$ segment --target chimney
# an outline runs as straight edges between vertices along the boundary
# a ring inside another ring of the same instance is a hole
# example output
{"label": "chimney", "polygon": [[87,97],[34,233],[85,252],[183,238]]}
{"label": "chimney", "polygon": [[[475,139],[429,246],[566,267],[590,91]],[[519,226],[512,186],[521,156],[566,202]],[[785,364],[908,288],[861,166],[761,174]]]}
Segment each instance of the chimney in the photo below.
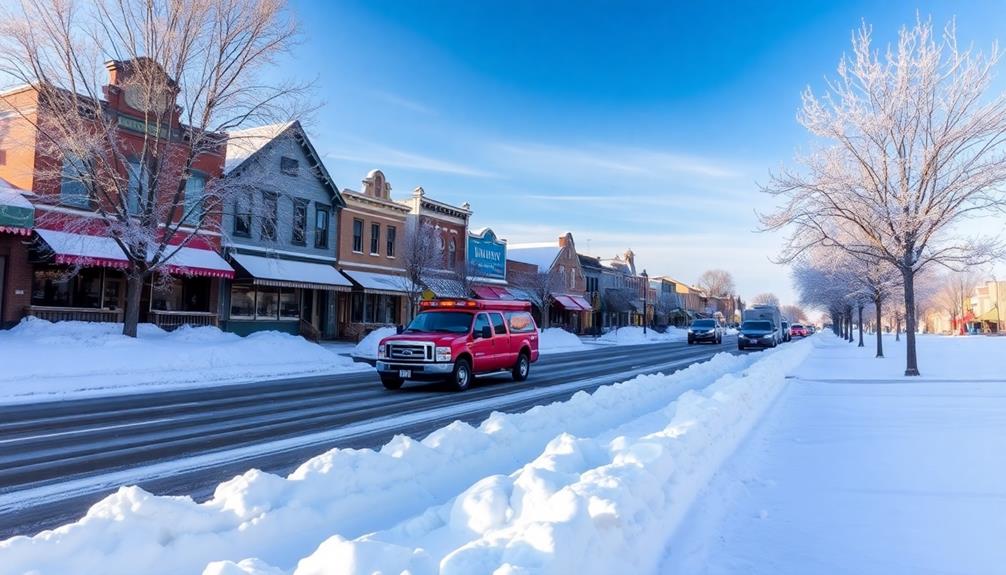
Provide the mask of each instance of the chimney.
{"label": "chimney", "polygon": [[558,244],[560,248],[564,248],[568,246],[573,244],[572,234],[569,232],[568,232],[557,239],[559,240]]}

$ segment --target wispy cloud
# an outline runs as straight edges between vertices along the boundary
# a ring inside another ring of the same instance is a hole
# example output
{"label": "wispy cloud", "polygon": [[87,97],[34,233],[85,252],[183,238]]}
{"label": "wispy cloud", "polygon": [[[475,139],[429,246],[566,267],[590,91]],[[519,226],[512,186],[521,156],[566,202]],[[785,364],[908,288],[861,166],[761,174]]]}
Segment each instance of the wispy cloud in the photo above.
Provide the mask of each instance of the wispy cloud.
{"label": "wispy cloud", "polygon": [[362,141],[357,141],[341,145],[325,154],[327,158],[363,164],[373,167],[389,166],[441,173],[484,178],[496,177],[494,173],[472,166],[424,155],[409,151]]}
{"label": "wispy cloud", "polygon": [[426,115],[436,115],[437,111],[432,108],[421,103],[401,96],[396,94],[379,90],[371,90],[370,92],[374,98],[397,107],[420,113]]}
{"label": "wispy cloud", "polygon": [[665,179],[677,176],[684,176],[718,180],[733,179],[744,174],[734,166],[720,160],[693,155],[645,148],[604,145],[582,146],[571,146],[536,143],[502,143],[495,146],[496,151],[516,169],[530,172],[600,178],[604,179],[621,176],[654,179]]}

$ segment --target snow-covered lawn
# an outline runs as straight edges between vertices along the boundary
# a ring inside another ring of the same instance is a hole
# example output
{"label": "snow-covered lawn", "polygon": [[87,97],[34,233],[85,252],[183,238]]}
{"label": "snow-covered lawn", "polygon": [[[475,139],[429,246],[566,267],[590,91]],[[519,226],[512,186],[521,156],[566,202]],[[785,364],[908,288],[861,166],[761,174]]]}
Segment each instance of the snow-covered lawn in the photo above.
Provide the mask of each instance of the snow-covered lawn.
{"label": "snow-covered lawn", "polygon": [[1006,572],[1006,481],[1006,373],[1001,366],[1006,353],[1006,338],[919,336],[920,365],[924,378],[903,378],[904,343],[885,338],[886,359],[874,359],[873,348],[860,349],[825,332],[811,339],[817,348],[758,428],[715,478],[669,546],[661,573],[730,574],[804,574],[811,573],[900,574],[932,573],[995,574]]}
{"label": "snow-covered lawn", "polygon": [[519,414],[494,414],[477,427],[456,422],[419,441],[399,435],[379,451],[338,449],[308,461],[287,478],[251,471],[219,486],[212,500],[199,505],[187,498],[154,497],[137,488],[124,488],[93,507],[82,521],[30,538],[18,537],[0,543],[0,572],[49,574],[80,573],[335,575],[408,572],[412,575],[554,573],[652,573],[662,555],[663,547],[693,499],[785,385],[785,374],[801,362],[811,348],[809,341],[740,357],[724,354],[671,375],[643,376]]}
{"label": "snow-covered lawn", "polygon": [[300,337],[274,332],[261,332],[242,337],[211,327],[190,328],[186,326],[168,333],[150,324],[140,324],[138,338],[121,336],[121,324],[85,322],[50,322],[33,318],[27,318],[10,330],[0,330],[0,403],[57,399],[71,394],[77,396],[156,390],[275,378],[337,373],[370,368],[333,353]]}

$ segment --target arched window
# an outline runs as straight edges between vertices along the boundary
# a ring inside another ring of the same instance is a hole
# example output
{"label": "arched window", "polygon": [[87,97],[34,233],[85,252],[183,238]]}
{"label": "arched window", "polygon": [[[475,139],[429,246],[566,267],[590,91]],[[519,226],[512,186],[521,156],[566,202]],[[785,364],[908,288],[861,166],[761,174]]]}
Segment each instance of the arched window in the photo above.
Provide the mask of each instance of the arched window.
{"label": "arched window", "polygon": [[456,240],[452,237],[449,243],[449,265],[451,269],[456,268],[457,263]]}

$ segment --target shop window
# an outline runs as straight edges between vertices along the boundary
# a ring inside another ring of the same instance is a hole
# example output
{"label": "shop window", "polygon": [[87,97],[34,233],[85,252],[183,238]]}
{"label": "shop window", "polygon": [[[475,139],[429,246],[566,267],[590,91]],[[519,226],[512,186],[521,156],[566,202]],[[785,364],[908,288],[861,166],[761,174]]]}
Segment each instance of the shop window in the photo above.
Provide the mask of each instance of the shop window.
{"label": "shop window", "polygon": [[280,160],[281,166],[281,172],[286,175],[297,176],[299,172],[299,160],[286,156],[282,156]]}
{"label": "shop window", "polygon": [[253,319],[255,314],[255,288],[251,286],[234,285],[231,287],[230,306],[230,317],[233,319]]}
{"label": "shop window", "polygon": [[52,268],[37,268],[33,271],[31,305],[67,307],[71,305],[72,277],[66,269]]}
{"label": "shop window", "polygon": [[275,193],[267,192],[263,192],[263,219],[261,229],[261,238],[264,240],[276,240],[276,227],[278,211],[278,198]]}
{"label": "shop window", "polygon": [[234,222],[234,234],[237,236],[250,237],[252,224],[252,198],[250,193],[241,193],[235,199]]}
{"label": "shop window", "polygon": [[364,323],[364,313],[365,301],[364,294],[356,292],[351,294],[351,308],[350,321],[354,323]]}
{"label": "shop window", "polygon": [[364,221],[357,219],[353,219],[353,252],[362,253],[363,249],[363,231]]}
{"label": "shop window", "polygon": [[186,181],[184,195],[185,223],[196,225],[200,223],[204,216],[204,206],[206,178],[203,174],[197,172],[193,172]]}
{"label": "shop window", "polygon": [[387,242],[386,251],[388,257],[395,257],[395,247],[397,231],[395,226],[388,226],[386,244]]}
{"label": "shop window", "polygon": [[291,240],[294,244],[301,245],[305,245],[306,241],[307,209],[308,201],[301,199],[294,199],[293,209],[292,236]]}
{"label": "shop window", "polygon": [[399,297],[397,296],[382,295],[380,301],[380,316],[379,320],[381,323],[392,324],[399,324]]}
{"label": "shop window", "polygon": [[370,248],[370,255],[379,255],[380,237],[380,224],[372,223],[371,225]]}
{"label": "shop window", "polygon": [[150,174],[149,169],[145,166],[138,160],[131,160],[127,163],[128,183],[126,203],[127,213],[131,215],[137,215],[141,213],[141,208],[144,204],[144,198],[150,194]]}
{"label": "shop window", "polygon": [[79,157],[68,155],[64,157],[61,171],[60,202],[65,205],[85,208],[89,207],[89,196],[86,183],[86,168],[83,161]]}
{"label": "shop window", "polygon": [[323,249],[327,249],[329,244],[329,232],[330,212],[328,207],[316,206],[315,230],[314,241],[315,248]]}
{"label": "shop window", "polygon": [[300,299],[296,289],[292,288],[281,288],[279,291],[279,315],[281,320],[295,320],[300,318]]}
{"label": "shop window", "polygon": [[365,322],[370,323],[377,323],[378,319],[378,314],[377,314],[379,299],[379,294],[366,294],[366,299],[364,313]]}
{"label": "shop window", "polygon": [[278,293],[275,291],[257,291],[256,319],[278,319]]}
{"label": "shop window", "polygon": [[179,280],[175,278],[166,277],[168,278],[155,278],[152,288],[151,309],[162,311],[182,311],[184,308],[184,302],[183,291]]}

